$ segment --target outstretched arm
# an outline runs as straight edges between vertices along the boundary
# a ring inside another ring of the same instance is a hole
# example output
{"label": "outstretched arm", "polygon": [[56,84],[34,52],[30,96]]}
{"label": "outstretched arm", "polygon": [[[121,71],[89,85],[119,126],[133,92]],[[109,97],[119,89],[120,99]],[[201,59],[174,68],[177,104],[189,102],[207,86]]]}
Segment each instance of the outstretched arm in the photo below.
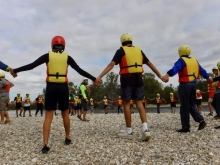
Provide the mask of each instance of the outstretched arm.
{"label": "outstretched arm", "polygon": [[114,67],[115,63],[114,61],[111,61],[107,66],[97,78],[96,80],[100,83],[102,77],[106,74]]}
{"label": "outstretched arm", "polygon": [[148,65],[155,74],[161,79],[162,77],[160,73],[157,69],[153,64],[154,63],[152,63],[149,61],[145,64]]}

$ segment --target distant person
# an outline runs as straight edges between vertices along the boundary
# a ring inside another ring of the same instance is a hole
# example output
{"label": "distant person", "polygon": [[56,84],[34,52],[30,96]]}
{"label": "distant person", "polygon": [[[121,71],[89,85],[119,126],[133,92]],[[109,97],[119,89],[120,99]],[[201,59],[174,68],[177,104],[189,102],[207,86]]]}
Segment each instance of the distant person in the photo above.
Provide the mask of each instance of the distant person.
{"label": "distant person", "polygon": [[109,106],[108,108],[109,101],[105,95],[103,99],[103,100],[99,102],[95,102],[99,104],[103,102],[103,105],[105,114],[109,114],[108,113]]}
{"label": "distant person", "polygon": [[[213,116],[212,104],[214,96],[215,91],[215,87],[214,87],[216,83],[208,83],[208,96],[209,96],[208,100],[208,104],[209,112],[208,116]],[[218,71],[219,73],[218,67],[213,67],[212,70],[213,75],[214,73],[214,77],[218,76]]]}
{"label": "distant person", "polygon": [[94,114],[94,103],[93,98],[90,98],[89,101],[89,109],[91,110],[91,114]]}
{"label": "distant person", "polygon": [[156,98],[149,99],[152,100],[156,100],[157,109],[157,113],[160,114],[160,107],[163,101],[166,102],[168,102],[163,98],[161,97],[159,93],[157,93],[156,96]]}
{"label": "distant person", "polygon": [[196,91],[196,100],[197,108],[200,113],[202,112],[202,95],[204,92],[199,90],[198,88]]}
{"label": "distant person", "polygon": [[44,101],[41,93],[39,93],[37,98],[35,100],[37,107],[37,109],[35,113],[35,115],[36,117],[39,111],[41,112],[41,116],[43,116],[43,109]]}
{"label": "distant person", "polygon": [[118,115],[120,112],[123,113],[122,106],[123,108],[123,99],[122,101],[121,96],[119,96],[118,99],[117,99],[112,102],[116,102],[118,106]]}
{"label": "distant person", "polygon": [[70,116],[71,116],[75,115],[74,104],[74,97],[72,93],[70,93],[69,96],[69,104],[68,109],[69,107],[69,112]]}
{"label": "distant person", "polygon": [[[5,74],[6,73],[2,72],[0,74],[0,109],[1,119],[0,124],[6,124],[10,122],[11,122],[7,109],[8,104],[10,99],[9,96],[10,88],[14,86],[14,84],[10,82],[10,81],[5,78]],[[6,119],[4,122],[4,117],[6,117]]]}
{"label": "distant person", "polygon": [[31,113],[30,104],[31,106],[31,101],[28,93],[27,93],[25,98],[24,99],[24,106],[23,117],[25,117],[25,113],[28,109],[29,113],[30,118],[32,116]]}
{"label": "distant person", "polygon": [[170,102],[171,113],[175,113],[176,111],[176,103],[178,99],[179,98],[175,97],[173,93],[170,93],[170,98],[166,100]]}
{"label": "distant person", "polygon": [[21,98],[20,93],[17,93],[17,95],[14,99],[16,111],[16,115],[18,118],[18,110],[20,110],[19,116],[23,117],[21,116],[23,115],[21,115],[23,110],[22,101],[22,96]]}

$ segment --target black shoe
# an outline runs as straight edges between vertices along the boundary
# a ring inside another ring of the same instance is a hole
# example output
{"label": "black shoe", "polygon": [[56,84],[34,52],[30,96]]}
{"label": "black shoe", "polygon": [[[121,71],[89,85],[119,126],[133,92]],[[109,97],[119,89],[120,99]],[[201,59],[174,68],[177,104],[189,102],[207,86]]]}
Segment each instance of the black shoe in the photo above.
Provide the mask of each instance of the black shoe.
{"label": "black shoe", "polygon": [[71,140],[66,138],[65,141],[65,145],[67,145],[71,144]]}
{"label": "black shoe", "polygon": [[215,120],[220,119],[220,116],[218,115],[217,115],[212,118]]}
{"label": "black shoe", "polygon": [[177,130],[177,132],[183,133],[190,132],[190,129],[181,129]]}
{"label": "black shoe", "polygon": [[19,114],[20,117],[23,117],[21,116],[23,115]]}
{"label": "black shoe", "polygon": [[22,116],[25,117],[25,115]]}
{"label": "black shoe", "polygon": [[213,116],[213,113],[210,113],[206,116]]}
{"label": "black shoe", "polygon": [[41,153],[46,153],[51,149],[45,145],[41,151],[43,152]]}
{"label": "black shoe", "polygon": [[205,121],[202,121],[199,125],[198,130],[201,130],[205,128],[207,124]]}
{"label": "black shoe", "polygon": [[213,127],[216,129],[220,129],[220,126],[215,126],[217,127]]}

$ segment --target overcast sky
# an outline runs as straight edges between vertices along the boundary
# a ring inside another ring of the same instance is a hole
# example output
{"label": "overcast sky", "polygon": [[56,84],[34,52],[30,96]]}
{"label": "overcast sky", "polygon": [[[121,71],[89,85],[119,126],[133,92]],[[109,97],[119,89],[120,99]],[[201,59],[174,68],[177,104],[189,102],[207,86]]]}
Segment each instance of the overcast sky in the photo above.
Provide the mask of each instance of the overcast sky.
{"label": "overcast sky", "polygon": [[[31,63],[39,57],[51,50],[51,39],[56,35],[62,35],[66,41],[66,47],[65,51],[73,58],[82,69],[97,77],[100,73],[112,59],[116,51],[120,46],[120,36],[124,33],[130,33],[133,37],[133,44],[140,46],[143,51],[149,59],[158,69],[163,76],[170,69],[177,60],[179,56],[177,50],[180,45],[189,45],[192,50],[192,55],[197,58],[200,64],[209,72],[216,64],[219,59],[220,45],[220,1],[214,0],[165,0],[128,0],[124,1],[114,0],[109,1],[103,0],[64,0],[60,1],[54,0],[11,0],[7,1],[0,1],[0,43],[1,61],[15,68]],[[23,97],[28,92],[32,99],[36,97],[38,93],[42,93],[42,89],[46,86],[45,80],[46,76],[46,65],[44,64],[34,69],[29,71],[19,73],[17,78],[13,78],[6,72],[6,78],[13,82],[16,86],[11,89],[11,101],[15,96],[19,91]],[[69,80],[79,85],[83,77],[69,66]],[[176,87],[178,84],[178,76],[170,78],[170,83],[163,85],[168,85],[171,83]],[[113,70],[117,74],[120,68],[116,65]],[[145,64],[144,68],[145,72],[152,72]]]}

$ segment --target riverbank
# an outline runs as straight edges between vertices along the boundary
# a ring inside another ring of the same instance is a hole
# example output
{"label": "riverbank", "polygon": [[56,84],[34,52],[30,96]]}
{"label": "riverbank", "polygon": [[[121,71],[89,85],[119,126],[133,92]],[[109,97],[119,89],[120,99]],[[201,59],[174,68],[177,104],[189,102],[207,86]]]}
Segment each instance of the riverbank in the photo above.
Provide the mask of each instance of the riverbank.
{"label": "riverbank", "polygon": [[134,135],[133,140],[121,139],[117,137],[117,133],[125,128],[125,123],[123,114],[98,114],[88,115],[89,122],[80,121],[76,116],[70,116],[71,120],[71,134],[72,144],[68,146],[63,145],[65,136],[62,119],[60,115],[54,117],[52,124],[49,145],[51,149],[48,154],[41,154],[42,142],[42,128],[44,117],[39,116],[35,117],[20,117],[16,118],[15,115],[11,115],[12,122],[9,124],[0,125],[0,164],[39,164],[62,164],[85,165],[89,164],[100,165],[118,164],[153,165],[188,164],[207,165],[211,164],[216,165],[220,164],[220,130],[215,130],[213,127],[220,124],[220,122],[212,119],[212,117],[208,117],[205,111],[204,116],[208,126],[203,130],[197,131],[198,124],[191,119],[191,132],[183,134],[178,133],[174,130],[181,128],[179,114],[164,113],[162,114],[151,113],[147,114],[149,127],[152,137],[148,142],[143,142],[139,140],[142,127],[140,123],[139,113],[132,114],[132,124]]}

